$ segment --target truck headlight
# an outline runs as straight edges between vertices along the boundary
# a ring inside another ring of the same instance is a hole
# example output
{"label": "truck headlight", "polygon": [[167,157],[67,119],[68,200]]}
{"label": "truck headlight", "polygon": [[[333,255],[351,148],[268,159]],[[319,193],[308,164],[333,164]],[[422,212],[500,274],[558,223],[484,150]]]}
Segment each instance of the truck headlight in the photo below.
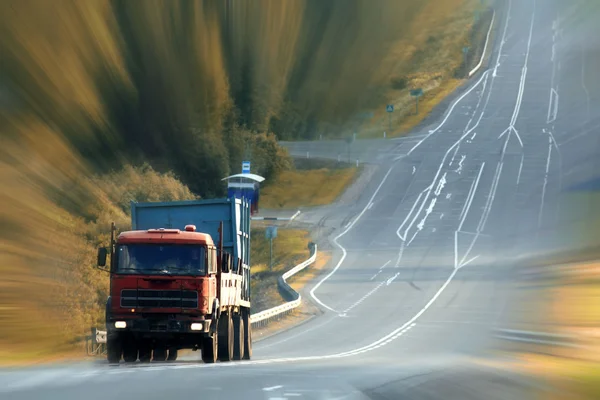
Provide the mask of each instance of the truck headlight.
{"label": "truck headlight", "polygon": [[203,327],[202,323],[192,323],[190,327],[191,330],[194,331],[201,331]]}
{"label": "truck headlight", "polygon": [[116,329],[122,329],[126,328],[127,324],[126,321],[116,321],[115,324],[114,323]]}

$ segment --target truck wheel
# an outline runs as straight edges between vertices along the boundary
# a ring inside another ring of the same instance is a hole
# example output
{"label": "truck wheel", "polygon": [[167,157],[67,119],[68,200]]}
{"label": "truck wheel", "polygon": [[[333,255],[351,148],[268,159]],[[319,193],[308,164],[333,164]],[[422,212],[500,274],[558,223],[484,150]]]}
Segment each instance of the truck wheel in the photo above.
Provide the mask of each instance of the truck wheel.
{"label": "truck wheel", "polygon": [[239,315],[235,315],[233,318],[234,336],[234,343],[233,360],[240,360],[244,357],[245,334],[244,322],[243,318]]}
{"label": "truck wheel", "polygon": [[224,362],[229,361],[233,358],[234,336],[234,332],[232,319],[230,312],[222,313],[219,323],[218,327],[219,333],[219,348],[218,352],[219,360]]}
{"label": "truck wheel", "polygon": [[244,324],[244,347],[243,360],[250,360],[252,356],[252,327],[250,319],[250,315],[249,311],[243,311],[242,315]]}
{"label": "truck wheel", "polygon": [[204,363],[214,363],[217,361],[218,351],[218,334],[214,333],[212,336],[208,336],[203,338],[202,343],[201,355]]}
{"label": "truck wheel", "polygon": [[141,363],[149,363],[151,360],[152,354],[152,350],[150,346],[146,344],[140,346],[139,351],[139,359]]}
{"label": "truck wheel", "polygon": [[168,354],[167,361],[176,361],[178,356],[178,349],[174,348],[170,348],[168,351]]}
{"label": "truck wheel", "polygon": [[153,361],[159,362],[163,362],[165,361],[167,357],[167,353],[166,348],[162,347],[158,347],[154,349],[153,354]]}
{"label": "truck wheel", "polygon": [[122,346],[120,338],[116,337],[112,337],[109,335],[107,342],[107,359],[109,364],[119,364],[122,354]]}
{"label": "truck wheel", "polygon": [[129,363],[133,363],[137,361],[138,357],[138,350],[137,345],[134,340],[127,340],[123,345],[123,358],[125,362]]}

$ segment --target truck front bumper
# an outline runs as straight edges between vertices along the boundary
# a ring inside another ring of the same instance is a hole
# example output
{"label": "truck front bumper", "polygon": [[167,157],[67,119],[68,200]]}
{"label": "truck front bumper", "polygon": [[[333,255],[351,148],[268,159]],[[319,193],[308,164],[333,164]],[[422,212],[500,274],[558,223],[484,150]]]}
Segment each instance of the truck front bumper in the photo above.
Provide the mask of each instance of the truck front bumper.
{"label": "truck front bumper", "polygon": [[193,334],[209,332],[211,320],[205,320],[198,321],[190,320],[182,320],[161,318],[141,319],[120,319],[116,317],[107,322],[107,331],[112,333],[121,332],[126,332],[142,334]]}

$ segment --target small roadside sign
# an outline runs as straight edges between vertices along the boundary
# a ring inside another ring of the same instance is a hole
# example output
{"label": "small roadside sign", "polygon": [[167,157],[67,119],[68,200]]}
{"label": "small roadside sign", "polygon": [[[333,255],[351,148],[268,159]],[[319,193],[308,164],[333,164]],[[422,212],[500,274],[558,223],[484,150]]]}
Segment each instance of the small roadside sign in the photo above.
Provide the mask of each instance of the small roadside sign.
{"label": "small roadside sign", "polygon": [[247,174],[251,173],[250,172],[250,167],[251,163],[248,161],[243,161],[242,164],[242,173]]}
{"label": "small roadside sign", "polygon": [[392,104],[388,104],[386,107],[386,111],[389,113],[393,112],[394,110],[394,105]]}
{"label": "small roadside sign", "polygon": [[275,226],[268,226],[265,231],[265,235],[266,239],[275,239],[277,236],[277,227]]}
{"label": "small roadside sign", "polygon": [[422,88],[418,88],[410,91],[411,96],[416,97],[421,97],[423,95],[423,91]]}

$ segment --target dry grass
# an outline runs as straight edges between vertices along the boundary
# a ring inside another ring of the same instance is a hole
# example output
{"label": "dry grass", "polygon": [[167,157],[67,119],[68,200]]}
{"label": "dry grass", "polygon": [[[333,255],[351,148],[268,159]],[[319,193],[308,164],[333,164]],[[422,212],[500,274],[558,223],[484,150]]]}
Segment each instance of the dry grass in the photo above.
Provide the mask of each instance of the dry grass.
{"label": "dry grass", "polygon": [[[28,198],[26,185],[13,186],[8,194],[16,197],[24,195],[21,203],[5,201],[3,211],[19,217],[20,225],[0,243],[0,267],[5,278],[0,285],[0,318],[3,322],[0,332],[0,363],[52,360],[76,349],[83,354],[84,350],[78,339],[88,334],[90,326],[103,327],[104,304],[108,295],[108,275],[94,268],[97,247],[107,245],[110,222],[115,220],[121,230],[129,229],[130,225],[128,214],[130,200],[144,201],[151,200],[180,200],[194,198],[190,191],[170,174],[160,174],[147,167],[137,168],[130,167],[107,176],[82,179],[80,184],[64,184],[63,190],[86,187],[93,195],[79,212],[88,218],[76,217],[55,205],[47,198]],[[28,205],[39,212],[23,212]]]}
{"label": "dry grass", "polygon": [[297,292],[301,291],[305,286],[318,276],[321,271],[329,262],[331,258],[331,252],[319,252],[316,259],[314,264],[308,267],[295,275],[288,280],[288,284]]}
{"label": "dry grass", "polygon": [[[253,333],[255,338],[265,337],[283,329],[296,325],[318,314],[318,308],[312,304],[308,299],[303,299],[302,304],[291,313],[282,317],[278,320],[272,321],[268,325],[256,329]],[[288,282],[294,290],[299,291],[307,284],[320,274],[323,268],[327,265],[331,258],[331,252],[319,252],[315,263],[288,280]],[[280,298],[280,302],[283,300]]]}
{"label": "dry grass", "polygon": [[[394,104],[395,108],[391,116],[391,132],[389,128],[389,117],[385,111],[385,104],[379,104],[374,110],[374,117],[361,128],[360,137],[381,137],[384,130],[388,137],[398,136],[408,132],[422,121],[439,103],[456,89],[464,80],[454,78],[458,74],[462,74],[463,64],[462,47],[467,46],[474,48],[478,47],[478,43],[471,43],[472,38],[480,40],[481,35],[473,35],[475,11],[483,11],[481,2],[476,0],[462,0],[432,1],[422,2],[423,7],[417,17],[410,22],[410,33],[393,45],[386,61],[391,63],[391,67],[385,63],[382,68],[390,68],[389,73],[392,84],[383,93],[387,104]],[[419,100],[419,115],[415,114],[415,100],[410,95],[410,89],[423,88],[424,95]]]}
{"label": "dry grass", "polygon": [[252,280],[251,279],[252,309],[253,313],[281,304],[283,300],[278,290],[277,280],[283,273],[309,257],[308,243],[310,239],[307,231],[292,229],[278,229],[278,236],[273,241],[273,268],[269,269],[269,242],[264,236],[264,229],[252,229],[251,246]]}
{"label": "dry grass", "polygon": [[298,171],[294,170],[286,171],[282,172],[277,178],[261,191],[261,207],[265,209],[306,207],[330,204],[336,200],[342,193],[345,188],[353,181],[360,171],[360,168],[351,167],[340,169],[331,169],[325,168],[313,170]]}

